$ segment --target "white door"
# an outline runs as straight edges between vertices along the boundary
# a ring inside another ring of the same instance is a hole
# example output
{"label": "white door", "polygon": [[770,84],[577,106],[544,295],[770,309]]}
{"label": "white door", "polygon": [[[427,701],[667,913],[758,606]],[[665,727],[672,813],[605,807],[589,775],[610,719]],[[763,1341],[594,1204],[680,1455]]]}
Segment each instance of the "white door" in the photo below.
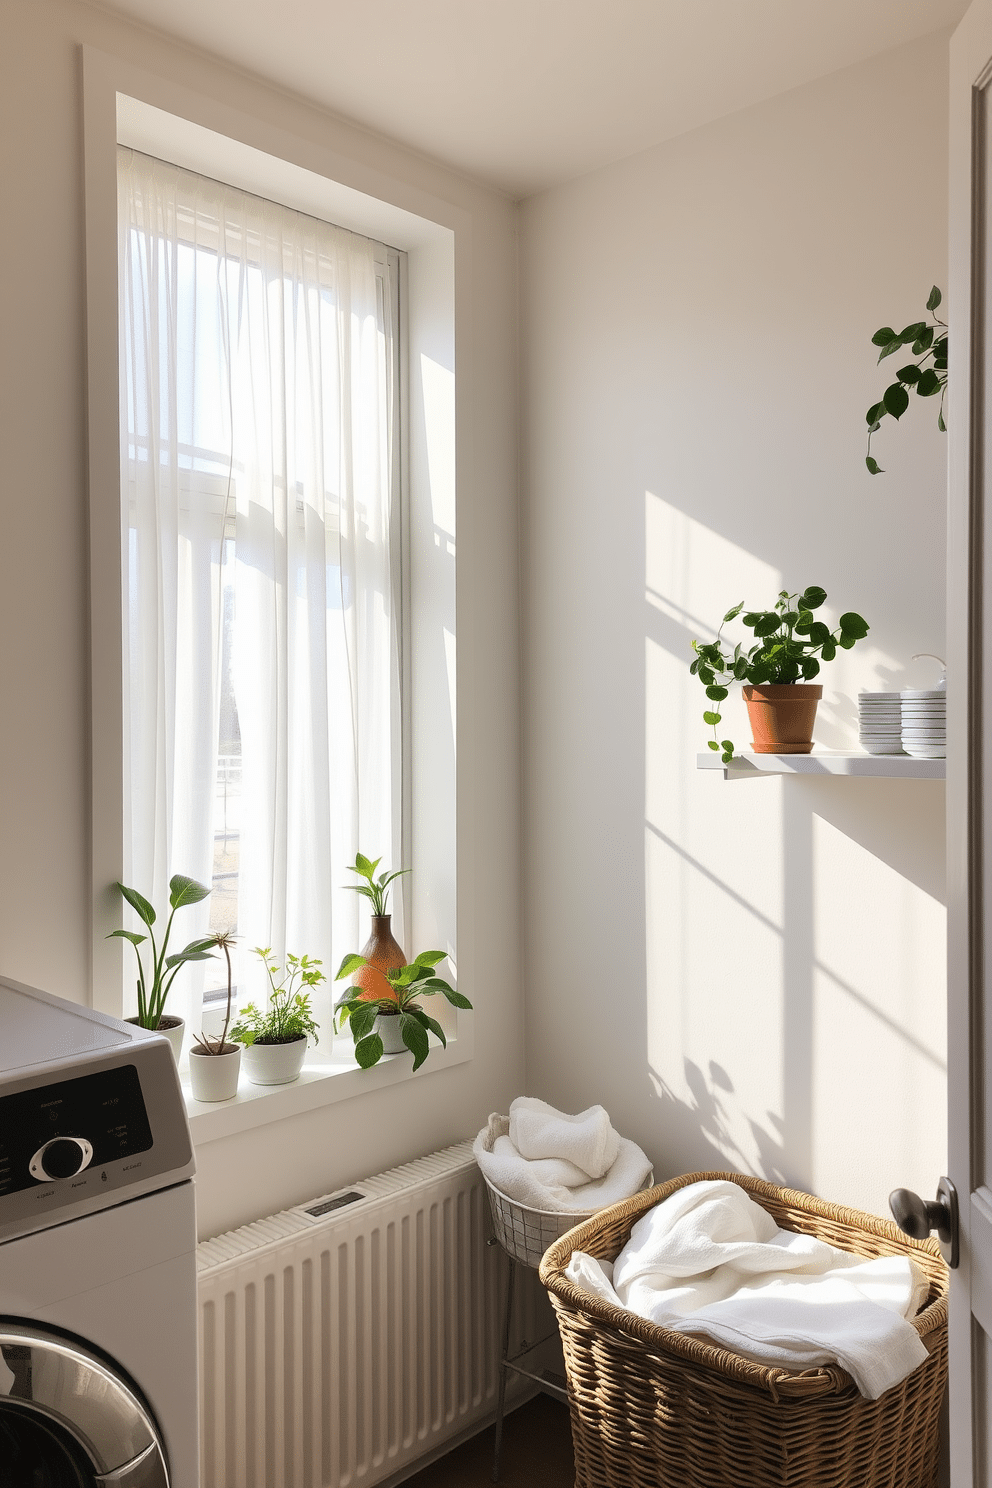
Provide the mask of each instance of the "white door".
{"label": "white door", "polygon": [[992,0],[975,0],[951,40],[950,265],[948,304],[950,325],[948,404],[950,471],[948,656],[954,661],[949,670],[948,844],[949,976],[949,1171],[960,1199],[961,1263],[952,1273],[950,1337],[950,1435],[952,1488],[992,1488],[992,1010],[992,869],[992,767],[992,188]]}

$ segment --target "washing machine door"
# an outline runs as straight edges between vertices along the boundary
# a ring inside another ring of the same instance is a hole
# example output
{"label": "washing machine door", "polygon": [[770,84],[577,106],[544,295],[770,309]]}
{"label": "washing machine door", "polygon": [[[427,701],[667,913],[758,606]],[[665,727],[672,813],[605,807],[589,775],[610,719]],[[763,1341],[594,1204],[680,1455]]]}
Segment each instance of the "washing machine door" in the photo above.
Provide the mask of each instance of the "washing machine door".
{"label": "washing machine door", "polygon": [[0,1488],[152,1488],[170,1488],[163,1443],[148,1410],[128,1384],[105,1361],[74,1340],[36,1325],[0,1319]]}

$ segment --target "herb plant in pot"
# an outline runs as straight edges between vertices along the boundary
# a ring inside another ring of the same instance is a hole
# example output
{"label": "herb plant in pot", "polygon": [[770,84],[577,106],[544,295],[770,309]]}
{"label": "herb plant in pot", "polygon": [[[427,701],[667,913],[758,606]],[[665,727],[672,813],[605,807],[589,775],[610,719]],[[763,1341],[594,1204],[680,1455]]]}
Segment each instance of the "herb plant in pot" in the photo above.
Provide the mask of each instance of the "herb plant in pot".
{"label": "herb plant in pot", "polygon": [[821,662],[833,661],[838,649],[850,649],[869,632],[869,626],[857,612],[844,613],[835,632],[813,615],[827,599],[825,590],[812,585],[801,593],[780,592],[773,609],[748,611],[742,615],[742,624],[754,632],[755,643],[746,649],[740,642],[731,650],[723,638],[723,626],[736,619],[744,609],[743,601],[726,613],[714,642],[692,642],[696,654],[689,670],[701,680],[711,705],[703,714],[704,721],[714,729],[708,748],[720,752],[725,764],[734,756],[734,741],[717,737],[721,718],[718,706],[728,695],[730,684],[741,681],[753,735],[753,748],[756,753],[783,754],[808,753],[812,750],[812,731],[822,687],[811,680],[819,674]]}
{"label": "herb plant in pot", "polygon": [[271,948],[255,947],[253,952],[262,960],[271,986],[264,1011],[251,1002],[246,1006],[231,1031],[231,1038],[243,1046],[243,1061],[248,1081],[261,1085],[291,1083],[299,1077],[310,1037],[316,1038],[320,1029],[312,1017],[309,993],[301,989],[315,987],[325,980],[319,959],[287,954],[285,980],[277,983],[279,968],[273,959]]}
{"label": "herb plant in pot", "polygon": [[[121,938],[130,942],[134,948],[138,966],[137,993],[139,1014],[126,1020],[143,1028],[163,1033],[169,1040],[178,1063],[184,1032],[184,1019],[164,1013],[165,1003],[178,971],[185,963],[210,959],[209,953],[214,943],[213,937],[192,941],[179,953],[167,955],[174,916],[179,909],[202,901],[212,891],[193,879],[183,875],[175,875],[170,881],[170,912],[161,944],[157,945],[154,928],[157,918],[155,909],[139,892],[118,882],[116,888],[148,929],[147,935],[122,929],[111,932],[108,938]],[[146,966],[139,948],[148,941],[150,949],[150,963]]]}
{"label": "herb plant in pot", "polygon": [[230,931],[213,935],[208,943],[223,950],[227,964],[227,995],[225,1017],[222,1033],[219,1037],[212,1037],[201,1031],[199,1038],[190,1050],[190,1080],[194,1099],[205,1102],[216,1102],[233,1098],[237,1093],[242,1047],[240,1043],[228,1039],[232,1005],[232,972],[230,949],[234,938]]}
{"label": "herb plant in pot", "polygon": [[[354,1039],[356,1060],[362,1068],[370,1068],[386,1053],[413,1052],[415,1072],[428,1057],[430,1046],[428,1034],[433,1033],[446,1048],[446,1038],[442,1027],[424,1011],[415,999],[441,994],[454,1007],[471,1011],[472,1003],[435,974],[434,968],[446,957],[442,951],[427,951],[419,954],[413,963],[391,969],[383,975],[389,992],[383,997],[370,998],[365,991],[357,990],[339,1000],[335,1007],[339,1027],[349,1024]],[[342,961],[336,980],[351,976],[366,963],[363,955],[351,954]]]}

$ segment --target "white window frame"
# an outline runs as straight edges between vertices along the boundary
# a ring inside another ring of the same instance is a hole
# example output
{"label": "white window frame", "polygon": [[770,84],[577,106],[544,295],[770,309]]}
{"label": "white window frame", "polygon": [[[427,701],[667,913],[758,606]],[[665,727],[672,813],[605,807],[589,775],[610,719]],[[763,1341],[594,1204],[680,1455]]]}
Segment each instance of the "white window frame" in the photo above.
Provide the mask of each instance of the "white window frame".
{"label": "white window frame", "polygon": [[[400,263],[402,344],[409,348],[409,377],[400,376],[400,416],[410,433],[409,450],[395,452],[410,499],[403,506],[403,540],[409,575],[403,595],[404,674],[410,679],[411,705],[405,712],[403,840],[409,843],[412,943],[446,949],[457,976],[455,675],[456,599],[454,579],[456,454],[454,385],[456,264],[468,256],[470,213],[428,193],[382,176],[373,166],[247,115],[87,45],[83,45],[83,156],[85,216],[90,523],[91,890],[93,910],[90,971],[90,1005],[120,1016],[124,973],[120,942],[107,942],[106,931],[120,923],[120,900],[112,886],[121,870],[123,840],[122,587],[124,548],[119,460],[116,147],[119,142],[147,149],[147,143],[119,135],[120,105],[127,103],[174,121],[181,142],[208,135],[231,150],[234,184],[258,191],[258,184],[237,178],[247,152],[290,183],[288,190],[323,193],[335,210],[315,212],[377,240],[396,243],[409,257]],[[191,1111],[191,1127],[199,1143],[410,1079],[410,1062],[397,1058],[360,1072],[342,1038],[330,1058],[288,1087],[249,1087],[221,1108]],[[450,1021],[448,1049],[434,1049],[419,1078],[473,1058],[473,1018]],[[263,187],[260,193],[311,212],[314,206]],[[178,163],[199,170],[197,162],[181,158]]]}

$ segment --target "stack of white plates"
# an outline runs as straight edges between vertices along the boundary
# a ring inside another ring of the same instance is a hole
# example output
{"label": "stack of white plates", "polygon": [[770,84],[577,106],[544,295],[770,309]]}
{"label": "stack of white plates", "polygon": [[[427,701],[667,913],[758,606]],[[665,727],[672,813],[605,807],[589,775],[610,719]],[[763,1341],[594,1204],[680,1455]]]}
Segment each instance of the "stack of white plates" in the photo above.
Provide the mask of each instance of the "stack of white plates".
{"label": "stack of white plates", "polygon": [[911,756],[918,758],[944,758],[946,753],[946,689],[921,690],[905,689],[899,694],[901,705],[901,732],[903,749]]}
{"label": "stack of white plates", "polygon": [[903,754],[901,696],[898,691],[880,692],[867,692],[859,693],[859,736],[862,747],[868,754]]}

